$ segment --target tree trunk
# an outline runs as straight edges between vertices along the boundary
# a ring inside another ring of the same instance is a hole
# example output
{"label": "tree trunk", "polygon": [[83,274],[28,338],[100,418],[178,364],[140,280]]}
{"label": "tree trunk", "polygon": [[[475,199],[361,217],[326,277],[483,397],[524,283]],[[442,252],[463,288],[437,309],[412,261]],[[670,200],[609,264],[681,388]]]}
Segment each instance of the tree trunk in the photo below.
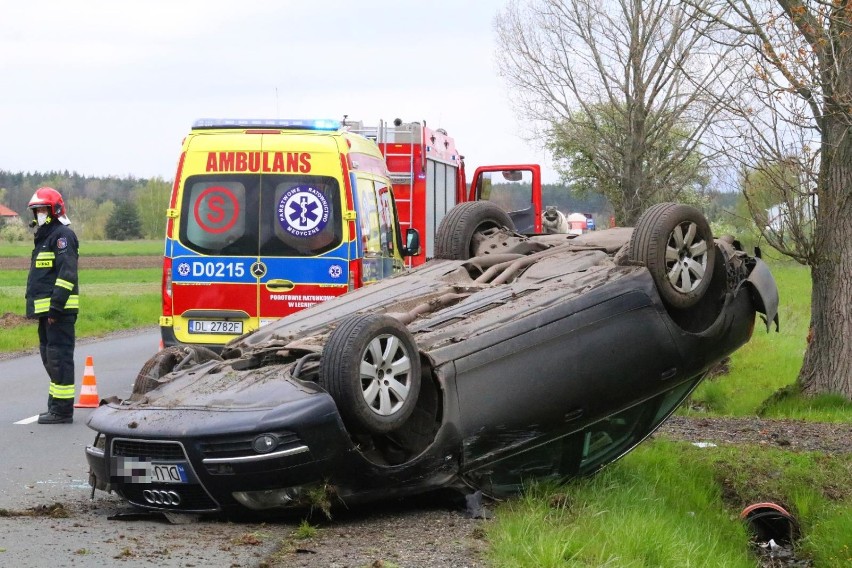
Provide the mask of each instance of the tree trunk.
{"label": "tree trunk", "polygon": [[810,333],[804,360],[798,379],[804,393],[810,395],[829,393],[841,394],[852,401],[852,167],[852,140],[844,119],[827,114],[824,132],[820,190],[815,232],[818,255],[812,266],[812,296]]}

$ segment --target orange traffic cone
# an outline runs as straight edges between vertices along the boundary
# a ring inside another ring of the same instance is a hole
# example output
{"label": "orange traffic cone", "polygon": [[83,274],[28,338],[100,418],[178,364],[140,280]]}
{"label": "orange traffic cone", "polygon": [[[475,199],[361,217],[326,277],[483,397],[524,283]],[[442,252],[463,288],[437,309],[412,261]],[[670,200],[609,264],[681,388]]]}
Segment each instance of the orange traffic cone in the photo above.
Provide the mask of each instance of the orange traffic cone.
{"label": "orange traffic cone", "polygon": [[97,393],[96,380],[93,368],[93,356],[87,356],[85,368],[78,402],[73,406],[76,408],[97,408],[99,405],[99,397]]}

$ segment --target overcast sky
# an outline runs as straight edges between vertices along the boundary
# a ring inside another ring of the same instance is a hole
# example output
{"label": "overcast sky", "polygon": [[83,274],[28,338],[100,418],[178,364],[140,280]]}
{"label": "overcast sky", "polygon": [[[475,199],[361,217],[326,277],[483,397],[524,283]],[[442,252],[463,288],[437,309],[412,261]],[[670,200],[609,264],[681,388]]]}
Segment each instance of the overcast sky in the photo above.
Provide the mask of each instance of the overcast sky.
{"label": "overcast sky", "polygon": [[344,115],[371,124],[400,118],[446,129],[465,158],[470,176],[477,165],[516,162],[542,163],[545,183],[557,181],[542,149],[518,135],[525,130],[513,111],[507,91],[495,68],[494,15],[505,6],[506,0],[360,0],[121,0],[4,0],[0,26],[0,170],[23,171],[68,170],[95,176],[173,177],[183,136],[197,117],[282,118],[340,118]]}

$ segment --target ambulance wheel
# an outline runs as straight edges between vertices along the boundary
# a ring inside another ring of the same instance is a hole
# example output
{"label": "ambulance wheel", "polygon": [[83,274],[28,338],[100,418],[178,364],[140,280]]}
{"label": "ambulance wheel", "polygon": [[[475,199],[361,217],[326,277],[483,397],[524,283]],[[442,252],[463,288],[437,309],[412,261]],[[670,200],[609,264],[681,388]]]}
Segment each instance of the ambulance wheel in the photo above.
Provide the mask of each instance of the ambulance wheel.
{"label": "ambulance wheel", "polygon": [[675,203],[660,203],[647,209],[635,224],[629,245],[629,256],[631,260],[644,264],[651,274],[662,299],[670,308],[686,309],[699,302],[711,284],[716,256],[716,247],[709,224],[701,212],[693,207]]}
{"label": "ambulance wheel", "polygon": [[369,313],[354,315],[344,319],[330,335],[324,348],[320,368],[320,382],[335,401],[345,425],[352,433],[386,434],[402,426],[414,410],[420,390],[420,360],[413,336],[401,322],[384,314]]}
{"label": "ambulance wheel", "polygon": [[436,233],[435,242],[435,258],[451,260],[466,260],[476,255],[476,249],[479,241],[478,236],[487,231],[504,227],[514,231],[515,226],[508,214],[492,202],[486,201],[474,201],[459,204],[452,208],[441,222]]}
{"label": "ambulance wheel", "polygon": [[139,371],[132,390],[132,395],[145,394],[162,384],[161,378],[175,370],[179,365],[181,369],[187,366],[198,364],[211,360],[221,360],[220,356],[210,349],[199,346],[171,346],[163,349],[150,358]]}

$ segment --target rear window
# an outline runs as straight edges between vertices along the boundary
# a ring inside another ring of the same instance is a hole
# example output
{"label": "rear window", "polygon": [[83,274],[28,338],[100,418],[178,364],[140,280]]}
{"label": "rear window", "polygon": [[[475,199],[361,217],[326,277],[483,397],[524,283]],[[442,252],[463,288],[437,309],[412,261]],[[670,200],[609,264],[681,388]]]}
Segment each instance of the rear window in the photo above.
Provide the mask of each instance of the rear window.
{"label": "rear window", "polygon": [[230,176],[197,176],[188,178],[184,189],[181,213],[181,242],[190,248],[204,254],[217,255],[257,255],[257,216],[260,176],[232,175]]}
{"label": "rear window", "polygon": [[339,185],[334,178],[319,176],[265,176],[261,213],[261,256],[312,256],[326,252],[338,246],[342,240],[342,216]]}
{"label": "rear window", "polygon": [[336,248],[342,242],[342,216],[339,185],[334,178],[323,176],[267,175],[251,175],[194,176],[187,179],[182,201],[180,238],[184,245],[202,254],[226,256],[313,256]]}

